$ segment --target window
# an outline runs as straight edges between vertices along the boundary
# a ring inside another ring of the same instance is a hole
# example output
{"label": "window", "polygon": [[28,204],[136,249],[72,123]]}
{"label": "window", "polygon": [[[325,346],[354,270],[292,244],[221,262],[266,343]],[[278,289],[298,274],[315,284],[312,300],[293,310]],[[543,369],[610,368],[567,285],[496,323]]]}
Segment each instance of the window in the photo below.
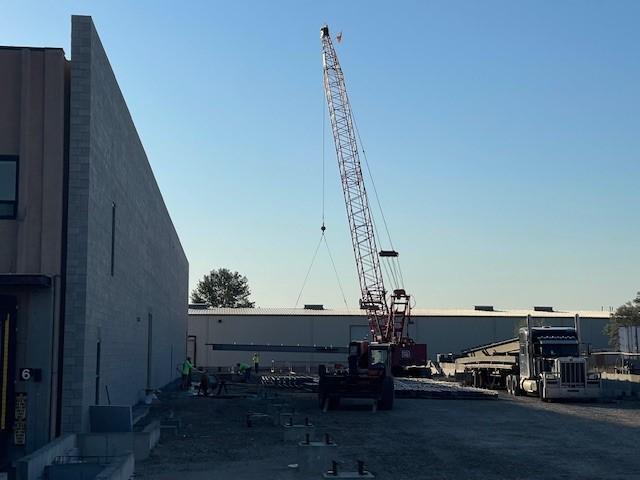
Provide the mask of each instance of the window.
{"label": "window", "polygon": [[10,155],[0,155],[0,219],[13,219],[16,217],[17,207],[18,163],[18,156]]}
{"label": "window", "polygon": [[95,405],[100,405],[100,372],[101,366],[100,368],[101,352],[101,343],[102,342],[98,341],[96,347],[96,363],[95,386]]}
{"label": "window", "polygon": [[112,277],[114,274],[114,268],[115,234],[116,208],[116,204],[112,203],[111,231],[111,248],[110,269],[110,273]]}

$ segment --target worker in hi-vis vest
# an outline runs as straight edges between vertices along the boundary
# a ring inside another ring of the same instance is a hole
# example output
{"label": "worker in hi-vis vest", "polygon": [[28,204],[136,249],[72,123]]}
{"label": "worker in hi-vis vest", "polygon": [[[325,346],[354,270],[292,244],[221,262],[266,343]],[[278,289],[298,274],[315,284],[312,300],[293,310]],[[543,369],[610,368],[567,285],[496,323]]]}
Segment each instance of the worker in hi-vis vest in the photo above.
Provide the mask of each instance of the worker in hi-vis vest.
{"label": "worker in hi-vis vest", "polygon": [[237,363],[236,366],[238,370],[238,372],[242,378],[244,382],[248,382],[250,378],[251,371],[251,367],[248,365],[244,363]]}
{"label": "worker in hi-vis vest", "polygon": [[182,367],[182,377],[181,390],[188,390],[191,385],[191,376],[194,366],[191,362],[191,358],[187,356],[187,359],[183,362]]}

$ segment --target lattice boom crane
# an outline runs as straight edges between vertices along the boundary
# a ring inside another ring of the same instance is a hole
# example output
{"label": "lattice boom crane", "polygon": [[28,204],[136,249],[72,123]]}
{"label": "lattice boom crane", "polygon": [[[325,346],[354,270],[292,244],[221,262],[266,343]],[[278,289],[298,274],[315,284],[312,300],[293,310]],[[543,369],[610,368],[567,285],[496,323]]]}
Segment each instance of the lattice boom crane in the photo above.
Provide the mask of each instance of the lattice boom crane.
{"label": "lattice boom crane", "polygon": [[360,307],[367,312],[372,340],[379,343],[402,344],[413,344],[406,332],[410,310],[410,298],[403,289],[397,289],[387,298],[381,266],[380,257],[397,257],[398,253],[392,250],[378,251],[375,235],[375,230],[363,177],[354,121],[342,71],[329,32],[328,26],[322,26],[321,31],[324,87],[341,178],[342,187],[344,196],[361,291]]}

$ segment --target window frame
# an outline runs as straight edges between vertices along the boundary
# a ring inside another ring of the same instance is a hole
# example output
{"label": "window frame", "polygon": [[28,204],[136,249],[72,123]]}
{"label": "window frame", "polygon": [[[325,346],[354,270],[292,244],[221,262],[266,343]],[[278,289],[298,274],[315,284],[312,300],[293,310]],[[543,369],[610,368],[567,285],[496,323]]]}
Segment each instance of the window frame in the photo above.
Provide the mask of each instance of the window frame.
{"label": "window frame", "polygon": [[16,219],[17,215],[17,209],[19,198],[19,186],[20,168],[19,155],[8,155],[0,154],[0,162],[14,162],[16,166],[15,183],[15,191],[14,200],[0,200],[0,205],[13,205],[13,212],[10,214],[4,214],[0,213],[0,220],[4,220],[9,219],[9,220]]}

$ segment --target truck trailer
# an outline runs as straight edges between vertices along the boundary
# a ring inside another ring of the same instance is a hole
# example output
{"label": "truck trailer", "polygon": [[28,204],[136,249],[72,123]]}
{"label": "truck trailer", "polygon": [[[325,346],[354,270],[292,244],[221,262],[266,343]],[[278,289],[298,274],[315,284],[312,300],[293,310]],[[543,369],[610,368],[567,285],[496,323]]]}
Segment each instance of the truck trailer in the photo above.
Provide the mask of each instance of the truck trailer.
{"label": "truck trailer", "polygon": [[576,315],[574,327],[531,326],[531,316],[527,316],[527,327],[520,328],[518,337],[503,341],[484,345],[463,351],[461,355],[455,359],[455,368],[456,376],[462,376],[465,382],[481,388],[505,388],[510,395],[536,394],[544,401],[560,399],[598,399],[601,394],[601,382],[599,373],[589,373],[587,363],[587,356],[580,354],[579,319]]}

